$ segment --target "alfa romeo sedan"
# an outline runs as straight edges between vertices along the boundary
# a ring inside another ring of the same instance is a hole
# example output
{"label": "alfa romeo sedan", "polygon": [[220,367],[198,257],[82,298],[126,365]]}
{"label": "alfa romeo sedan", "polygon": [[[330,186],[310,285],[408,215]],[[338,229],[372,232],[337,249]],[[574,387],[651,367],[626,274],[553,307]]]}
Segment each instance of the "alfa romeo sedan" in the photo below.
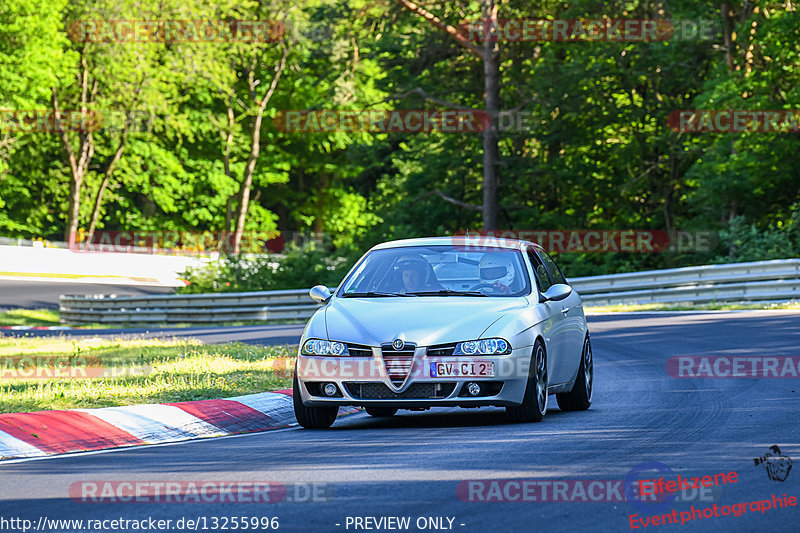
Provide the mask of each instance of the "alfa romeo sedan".
{"label": "alfa romeo sedan", "polygon": [[361,406],[373,417],[390,417],[400,409],[423,410],[438,406],[462,407],[503,406],[512,422],[541,422],[547,410],[549,395],[555,394],[560,410],[586,410],[593,400],[593,356],[580,295],[572,289],[553,259],[535,243],[513,240],[496,240],[486,244],[469,237],[440,237],[393,241],[374,246],[358,261],[335,291],[321,285],[311,288],[310,297],[324,305],[310,318],[301,339],[293,383],[294,410],[298,423],[305,428],[329,428],[335,420],[340,406]]}

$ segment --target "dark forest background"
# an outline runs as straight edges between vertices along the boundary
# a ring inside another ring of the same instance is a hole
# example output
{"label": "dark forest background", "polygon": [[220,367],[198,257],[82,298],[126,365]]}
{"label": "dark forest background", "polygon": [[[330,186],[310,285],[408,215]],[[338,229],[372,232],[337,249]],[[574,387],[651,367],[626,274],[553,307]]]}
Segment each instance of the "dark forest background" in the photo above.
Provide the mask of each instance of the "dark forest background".
{"label": "dark forest background", "polygon": [[[699,253],[562,253],[558,259],[572,276],[708,263],[795,257],[800,249],[800,133],[677,133],[667,126],[667,115],[678,109],[800,109],[800,21],[794,3],[717,1],[460,1],[320,0],[218,1],[206,7],[181,0],[3,0],[0,10],[0,107],[5,110],[85,110],[108,115],[103,127],[94,132],[28,133],[6,121],[0,126],[0,236],[62,240],[103,230],[174,231],[289,231],[327,234],[323,249],[291,251],[276,286],[306,285],[309,277],[330,275],[374,244],[388,239],[449,234],[480,229],[647,229],[715,232],[719,237],[715,250]],[[451,30],[464,22],[493,18],[618,18],[714,21],[710,38],[640,42],[525,42],[467,43]],[[484,109],[525,114],[527,128],[497,132],[495,139],[480,133],[304,133],[279,131],[272,120],[283,110],[446,109]],[[272,42],[86,42],[74,37],[78,20],[278,20],[287,30]]]}

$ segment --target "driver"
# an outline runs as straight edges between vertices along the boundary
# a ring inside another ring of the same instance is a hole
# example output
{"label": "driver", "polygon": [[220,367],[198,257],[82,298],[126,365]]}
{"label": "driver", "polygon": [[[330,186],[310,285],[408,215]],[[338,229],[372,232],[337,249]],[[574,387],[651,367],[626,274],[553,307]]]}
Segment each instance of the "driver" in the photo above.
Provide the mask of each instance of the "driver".
{"label": "driver", "polygon": [[479,263],[479,272],[481,283],[491,285],[496,292],[510,293],[515,276],[515,271],[510,253],[488,253],[483,255]]}
{"label": "driver", "polygon": [[426,261],[419,259],[402,259],[397,263],[397,268],[400,272],[404,292],[419,292],[431,290],[437,290],[440,289],[428,280],[431,276],[430,265]]}

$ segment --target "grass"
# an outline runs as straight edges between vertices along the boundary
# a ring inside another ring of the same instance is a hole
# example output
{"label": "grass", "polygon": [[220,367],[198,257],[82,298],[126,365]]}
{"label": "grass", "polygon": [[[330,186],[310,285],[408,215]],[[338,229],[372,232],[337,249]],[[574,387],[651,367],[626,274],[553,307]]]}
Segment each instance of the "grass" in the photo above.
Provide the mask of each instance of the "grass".
{"label": "grass", "polygon": [[800,300],[793,300],[788,302],[774,303],[720,303],[698,304],[638,304],[603,306],[585,306],[586,311],[597,313],[626,312],[651,311],[694,311],[717,310],[775,310],[800,309]]}
{"label": "grass", "polygon": [[[293,365],[295,349],[289,346],[269,347],[236,343],[205,345],[193,339],[103,339],[99,338],[73,339],[64,336],[40,338],[27,336],[0,337],[0,412],[21,412],[54,409],[87,408],[221,398],[287,388],[291,386],[291,369]],[[97,377],[48,377],[41,379],[10,377],[8,370],[23,367],[28,371],[33,363],[38,369],[54,363],[43,358],[52,356],[71,362],[74,369],[104,371],[109,375]]]}
{"label": "grass", "polygon": [[14,309],[0,312],[0,326],[56,326],[60,325],[59,311],[54,309]]}

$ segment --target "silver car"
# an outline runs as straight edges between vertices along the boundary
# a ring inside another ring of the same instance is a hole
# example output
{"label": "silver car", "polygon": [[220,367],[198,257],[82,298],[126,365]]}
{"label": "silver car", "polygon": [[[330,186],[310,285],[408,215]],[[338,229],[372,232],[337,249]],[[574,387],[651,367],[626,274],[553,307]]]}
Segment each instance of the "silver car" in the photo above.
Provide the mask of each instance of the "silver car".
{"label": "silver car", "polygon": [[310,297],[324,304],[310,319],[301,338],[293,382],[294,411],[299,425],[308,428],[327,428],[333,424],[340,406],[361,406],[372,416],[389,417],[400,409],[423,410],[437,406],[504,406],[511,421],[530,422],[543,420],[549,395],[555,394],[561,410],[586,410],[591,405],[593,386],[593,361],[588,329],[578,293],[572,289],[553,259],[535,243],[513,240],[491,240],[466,236],[412,239],[388,242],[373,247],[356,264],[335,291],[321,285],[311,288]]}

